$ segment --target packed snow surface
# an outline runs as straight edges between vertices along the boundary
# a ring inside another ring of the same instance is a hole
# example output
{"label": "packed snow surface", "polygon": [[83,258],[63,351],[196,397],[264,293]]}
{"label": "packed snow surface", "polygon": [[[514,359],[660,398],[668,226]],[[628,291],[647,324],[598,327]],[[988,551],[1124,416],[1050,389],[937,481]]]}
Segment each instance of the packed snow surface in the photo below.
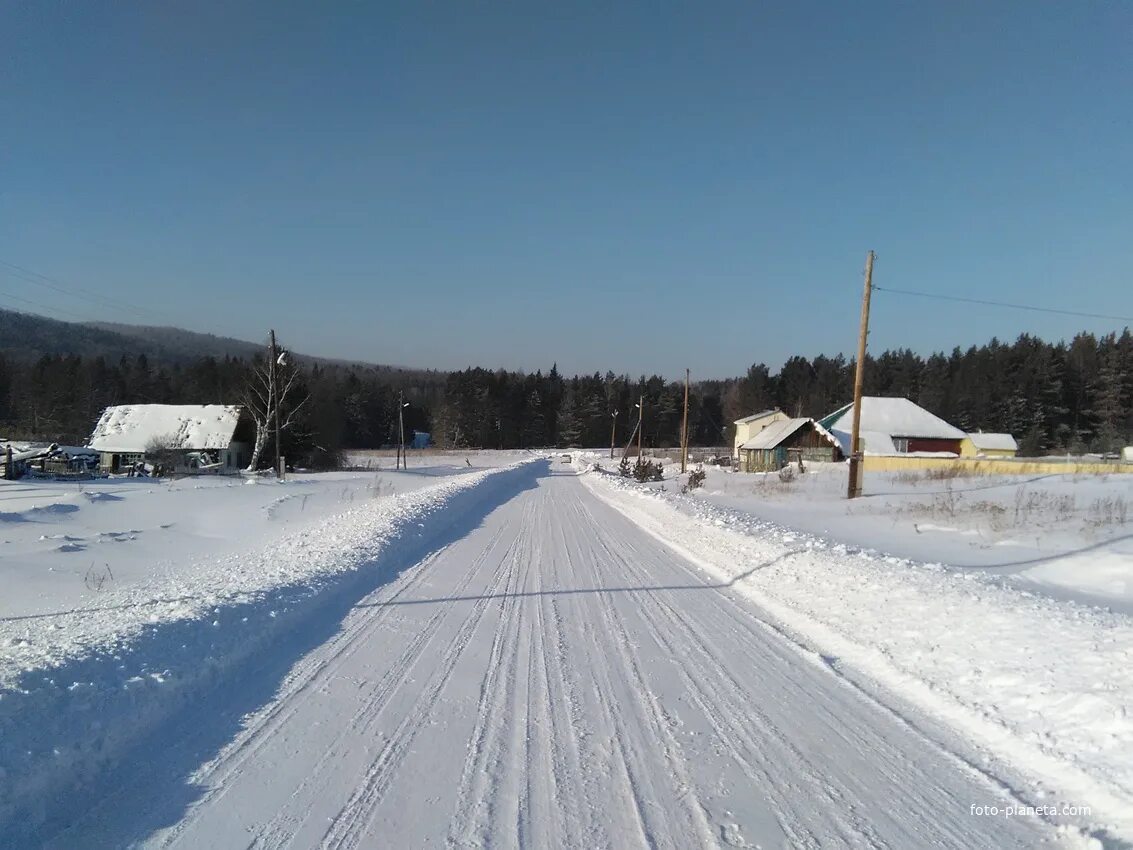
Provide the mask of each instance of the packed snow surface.
{"label": "packed snow surface", "polygon": [[[674,492],[645,488],[556,455],[484,470],[470,460],[377,495],[359,488],[377,476],[310,478],[229,488],[218,484],[178,497],[155,490],[148,521],[113,551],[171,532],[158,521],[173,508],[210,518],[181,541],[198,556],[173,558],[159,570],[123,556],[121,588],[84,591],[77,604],[39,611],[61,589],[48,582],[3,623],[5,679],[0,695],[0,846],[325,847],[424,846],[996,848],[1117,844],[1130,833],[1129,623],[1126,617],[1015,588],[979,573],[924,565],[837,543]],[[75,556],[57,547],[90,544],[80,522],[99,528],[132,498],[87,497],[16,500],[3,534],[17,529],[26,550],[7,574],[28,580],[36,567]],[[238,545],[220,515],[239,506],[250,516],[251,541]],[[79,539],[31,540],[24,527]]]}

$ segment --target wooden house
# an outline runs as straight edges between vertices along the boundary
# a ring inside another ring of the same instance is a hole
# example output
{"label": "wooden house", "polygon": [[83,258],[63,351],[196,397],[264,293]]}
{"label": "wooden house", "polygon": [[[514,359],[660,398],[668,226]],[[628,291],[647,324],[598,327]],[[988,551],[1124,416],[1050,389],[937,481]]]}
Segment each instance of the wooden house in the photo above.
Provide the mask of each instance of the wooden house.
{"label": "wooden house", "polygon": [[740,458],[740,447],[766,428],[777,422],[787,420],[787,415],[777,408],[773,408],[750,415],[734,421],[735,428],[734,449],[734,456],[738,461]]}
{"label": "wooden house", "polygon": [[140,404],[109,407],[103,413],[88,444],[100,453],[100,469],[107,473],[128,472],[139,464],[161,457],[171,473],[188,474],[202,473],[235,474],[249,461],[255,434],[254,422],[242,407],[230,405],[180,405]]}
{"label": "wooden house", "polygon": [[[969,435],[905,398],[867,396],[862,399],[860,434],[863,452],[876,455],[926,454],[961,456],[963,442]],[[845,455],[849,456],[854,406],[851,402],[820,420],[818,424],[837,438]]]}
{"label": "wooden house", "polygon": [[825,429],[809,418],[784,418],[765,428],[739,447],[739,470],[746,472],[759,472],[776,471],[788,465],[791,460],[797,459],[815,462],[835,462],[843,459],[841,447],[837,439]]}

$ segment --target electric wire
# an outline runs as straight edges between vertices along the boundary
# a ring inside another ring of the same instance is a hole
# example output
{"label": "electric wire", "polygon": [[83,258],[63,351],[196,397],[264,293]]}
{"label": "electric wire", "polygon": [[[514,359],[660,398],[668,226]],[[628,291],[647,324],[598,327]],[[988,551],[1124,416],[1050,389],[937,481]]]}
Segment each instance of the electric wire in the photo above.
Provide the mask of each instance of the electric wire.
{"label": "electric wire", "polygon": [[1133,317],[1107,314],[1077,311],[1055,308],[1018,304],[959,296],[900,289],[873,285],[872,289],[876,291],[941,300],[1007,308],[1046,313],[1129,322],[1133,322]]}

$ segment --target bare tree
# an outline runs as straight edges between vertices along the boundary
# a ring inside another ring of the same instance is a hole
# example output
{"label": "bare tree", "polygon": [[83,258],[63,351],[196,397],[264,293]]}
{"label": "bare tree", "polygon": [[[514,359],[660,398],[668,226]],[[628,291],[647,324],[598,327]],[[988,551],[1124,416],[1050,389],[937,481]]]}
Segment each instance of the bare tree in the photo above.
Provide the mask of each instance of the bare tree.
{"label": "bare tree", "polygon": [[145,459],[155,466],[155,470],[160,469],[171,476],[176,466],[177,456],[177,438],[175,434],[156,435],[150,439],[145,448]]}
{"label": "bare tree", "polygon": [[271,433],[275,431],[277,456],[279,451],[279,435],[294,423],[297,413],[310,398],[309,393],[296,404],[288,404],[289,398],[296,388],[301,373],[288,353],[278,346],[273,329],[268,347],[266,361],[254,360],[242,401],[256,425],[256,433],[253,451],[246,471],[255,471]]}

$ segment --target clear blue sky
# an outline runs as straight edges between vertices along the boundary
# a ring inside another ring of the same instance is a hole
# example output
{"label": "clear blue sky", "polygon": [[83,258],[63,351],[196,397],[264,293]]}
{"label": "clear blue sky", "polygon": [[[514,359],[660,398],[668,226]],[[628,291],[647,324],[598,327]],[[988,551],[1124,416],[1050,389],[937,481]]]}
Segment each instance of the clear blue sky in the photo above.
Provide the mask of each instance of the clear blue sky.
{"label": "clear blue sky", "polygon": [[[55,302],[73,316],[158,323],[258,340],[272,324],[297,351],[439,368],[469,365],[621,371],[720,376],[741,373],[751,362],[854,350],[864,253],[878,251],[877,284],[1133,316],[1133,5],[1118,2],[780,3],[649,4],[607,3],[4,3],[0,7],[0,259],[137,306],[144,315],[74,300]],[[1119,328],[1123,323],[949,305],[877,293],[871,347],[947,348],[1031,331],[1049,338]],[[55,296],[0,269],[0,291],[47,304]],[[0,294],[2,306],[31,308]]]}

